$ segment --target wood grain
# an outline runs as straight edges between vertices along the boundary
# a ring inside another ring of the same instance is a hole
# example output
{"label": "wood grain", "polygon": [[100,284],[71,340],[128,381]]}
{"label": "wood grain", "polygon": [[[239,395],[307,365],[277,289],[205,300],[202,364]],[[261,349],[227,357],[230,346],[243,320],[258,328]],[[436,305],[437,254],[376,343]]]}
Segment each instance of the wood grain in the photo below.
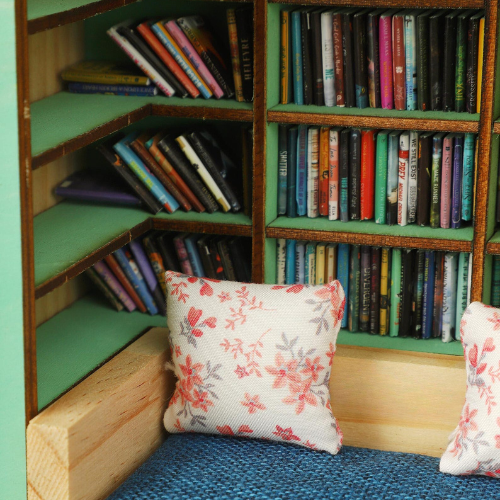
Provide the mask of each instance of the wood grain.
{"label": "wood grain", "polygon": [[410,7],[415,8],[450,8],[457,9],[461,8],[465,9],[472,8],[484,8],[485,2],[482,0],[441,0],[438,2],[431,0],[416,0],[409,4],[404,0],[267,0],[271,3],[275,3],[296,5],[319,6],[325,6],[364,7],[377,8],[381,7],[388,8],[398,8],[396,7],[406,8]]}
{"label": "wood grain", "polygon": [[172,378],[167,375],[164,366],[168,358],[168,343],[166,329],[155,328],[148,332],[63,396],[31,421],[27,430],[28,500],[103,500],[160,445],[165,436],[161,418],[173,389]]}
{"label": "wood grain", "polygon": [[487,242],[487,253],[491,255],[499,255],[500,253],[500,243],[493,243],[489,242],[488,244]]}
{"label": "wood grain", "polygon": [[251,237],[252,235],[252,226],[248,225],[211,223],[203,222],[182,221],[154,218],[153,216],[152,221],[152,228],[159,230],[185,231],[195,233],[204,233],[222,235],[244,236]]}

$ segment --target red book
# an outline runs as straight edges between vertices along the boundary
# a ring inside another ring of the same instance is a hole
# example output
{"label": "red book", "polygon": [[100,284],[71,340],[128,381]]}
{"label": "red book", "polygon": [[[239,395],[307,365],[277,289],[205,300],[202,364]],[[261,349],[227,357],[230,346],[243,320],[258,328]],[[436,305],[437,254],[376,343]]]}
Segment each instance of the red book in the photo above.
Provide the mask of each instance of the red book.
{"label": "red book", "polygon": [[144,304],[127,278],[122,269],[118,263],[113,255],[107,255],[104,259],[107,264],[115,276],[131,298],[141,312],[145,313],[147,310]]}
{"label": "red book", "polygon": [[375,150],[376,130],[361,130],[361,160],[360,211],[360,220],[371,220],[374,216],[374,201],[375,167]]}
{"label": "red book", "polygon": [[393,16],[392,23],[392,38],[393,60],[394,103],[395,109],[402,110],[406,110],[406,78],[405,74],[406,70],[405,47],[404,40],[404,15],[402,10]]}
{"label": "red book", "polygon": [[151,30],[149,26],[149,22],[145,22],[137,26],[137,30],[151,48],[187,91],[191,97],[195,98],[199,96],[200,92],[178,64]]}
{"label": "red book", "polygon": [[323,127],[320,129],[319,170],[319,214],[323,216],[328,216],[329,210],[329,134],[330,130],[329,127]]}
{"label": "red book", "polygon": [[333,41],[333,53],[334,61],[335,83],[334,81],[336,96],[336,105],[340,107],[345,107],[344,78],[344,58],[343,53],[342,30],[342,22],[340,13],[334,13],[332,17],[333,29],[332,27]]}

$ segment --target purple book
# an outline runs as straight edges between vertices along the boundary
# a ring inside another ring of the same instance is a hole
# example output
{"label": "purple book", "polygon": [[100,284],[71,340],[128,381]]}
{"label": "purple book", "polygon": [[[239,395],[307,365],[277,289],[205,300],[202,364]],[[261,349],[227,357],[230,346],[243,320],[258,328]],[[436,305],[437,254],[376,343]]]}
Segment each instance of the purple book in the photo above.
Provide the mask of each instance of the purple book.
{"label": "purple book", "polygon": [[141,199],[129,191],[120,178],[116,178],[94,171],[86,170],[82,170],[72,174],[57,186],[55,190],[55,194],[66,198],[84,201],[116,204],[137,206],[141,206]]}
{"label": "purple book", "polygon": [[103,261],[99,261],[92,267],[124,305],[129,312],[133,311],[137,308],[135,304],[129,295],[121,285],[116,278],[112,272],[108,267]]}
{"label": "purple book", "polygon": [[452,191],[452,213],[451,228],[460,228],[461,224],[461,209],[462,187],[462,176],[463,154],[463,149],[464,139],[462,135],[456,135],[454,143],[453,172]]}

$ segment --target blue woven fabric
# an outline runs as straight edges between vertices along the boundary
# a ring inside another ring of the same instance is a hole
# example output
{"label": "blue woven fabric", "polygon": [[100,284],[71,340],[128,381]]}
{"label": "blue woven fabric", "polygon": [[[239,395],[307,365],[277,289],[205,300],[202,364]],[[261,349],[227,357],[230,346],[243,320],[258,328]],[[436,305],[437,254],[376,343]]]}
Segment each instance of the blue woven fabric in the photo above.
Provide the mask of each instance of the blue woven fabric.
{"label": "blue woven fabric", "polygon": [[343,500],[380,499],[387,500],[489,500],[500,499],[500,480],[486,477],[456,477],[439,473],[438,468],[439,459],[425,456],[346,447],[336,456],[286,444],[230,437],[185,434],[171,436],[156,453],[125,482],[108,500],[205,500],[209,499],[226,500]]}

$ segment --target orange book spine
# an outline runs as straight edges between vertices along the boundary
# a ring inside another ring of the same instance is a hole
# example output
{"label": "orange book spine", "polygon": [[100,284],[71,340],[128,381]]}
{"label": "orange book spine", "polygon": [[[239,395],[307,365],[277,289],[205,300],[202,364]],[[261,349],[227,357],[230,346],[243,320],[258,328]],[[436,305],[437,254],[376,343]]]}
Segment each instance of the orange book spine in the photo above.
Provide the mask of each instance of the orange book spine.
{"label": "orange book spine", "polygon": [[374,216],[374,191],[375,169],[375,145],[376,131],[372,130],[362,130],[361,135],[361,185],[360,216],[361,220],[371,220]]}
{"label": "orange book spine", "polygon": [[323,216],[328,216],[329,188],[329,127],[322,127],[320,130],[320,146],[319,169],[319,214]]}

